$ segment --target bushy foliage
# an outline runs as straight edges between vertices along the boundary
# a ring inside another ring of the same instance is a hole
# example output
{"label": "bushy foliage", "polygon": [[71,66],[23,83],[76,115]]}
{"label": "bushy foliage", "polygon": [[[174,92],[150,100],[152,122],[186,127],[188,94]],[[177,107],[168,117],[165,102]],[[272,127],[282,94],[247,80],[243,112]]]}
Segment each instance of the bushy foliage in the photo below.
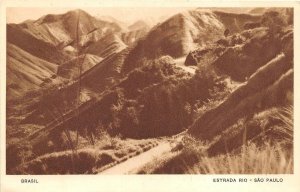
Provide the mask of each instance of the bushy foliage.
{"label": "bushy foliage", "polygon": [[[223,82],[214,72],[211,68],[203,68],[197,72],[195,76],[191,77],[179,68],[176,67],[172,58],[167,55],[158,59],[148,62],[148,64],[131,72],[113,91],[119,95],[118,99],[113,102],[108,111],[103,111],[99,118],[103,128],[108,130],[112,135],[121,134],[126,137],[143,138],[170,135],[178,133],[188,127],[196,118],[199,114],[198,109],[209,102],[212,104],[212,100],[223,98],[227,93],[225,90],[226,86]],[[201,108],[202,112],[207,108]],[[109,118],[105,118],[109,115]]]}

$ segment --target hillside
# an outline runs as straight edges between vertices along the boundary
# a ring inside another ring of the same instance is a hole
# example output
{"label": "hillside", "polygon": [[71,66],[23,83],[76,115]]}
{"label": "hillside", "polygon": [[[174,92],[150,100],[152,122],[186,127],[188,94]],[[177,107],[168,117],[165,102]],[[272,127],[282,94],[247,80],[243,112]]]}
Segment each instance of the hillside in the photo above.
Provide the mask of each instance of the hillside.
{"label": "hillside", "polygon": [[103,58],[110,56],[119,52],[127,47],[121,39],[115,34],[109,34],[107,35],[95,42],[90,44],[86,50],[85,52],[88,53],[96,55]]}
{"label": "hillside", "polygon": [[17,46],[27,52],[37,57],[50,62],[54,63],[59,64],[63,63],[67,61],[72,57],[68,54],[62,51],[61,51],[51,44],[47,42],[45,42],[31,35],[26,32],[19,26],[15,24],[8,24],[7,27],[7,42],[8,42]]}
{"label": "hillside", "polygon": [[74,79],[78,78],[80,71],[80,66],[81,68],[81,73],[83,73],[85,72],[100,62],[100,61],[104,59],[96,55],[88,54],[83,54],[85,55],[80,55],[79,58],[75,58],[58,66],[57,75],[69,79]]}
{"label": "hillside", "polygon": [[[256,28],[254,29],[246,30],[239,34],[235,35],[229,36],[220,40],[208,47],[204,48],[200,48],[190,52],[185,61],[185,65],[195,65],[200,68],[206,65],[211,64],[219,74],[225,74],[231,77],[234,81],[242,82],[246,80],[260,67],[264,65],[282,51],[283,47],[282,41],[280,36],[272,35],[267,28]],[[280,35],[283,36],[286,32],[286,37],[292,34],[288,30]]]}
{"label": "hillside", "polygon": [[[269,59],[265,52],[264,57],[259,57],[259,61],[268,61],[253,71],[256,71],[247,78],[245,82],[234,91],[230,95],[225,101],[215,108],[205,113],[190,127],[189,132],[196,137],[205,140],[214,141],[208,151],[210,154],[223,153],[228,150],[232,150],[236,149],[245,143],[243,135],[247,131],[247,140],[261,141],[260,138],[267,136],[273,142],[279,139],[282,142],[287,142],[291,147],[291,141],[290,130],[286,130],[279,127],[284,126],[277,114],[285,108],[293,104],[293,53],[292,49],[293,45],[293,32],[289,30],[285,29],[277,37],[277,51],[272,50],[272,54],[278,54]],[[247,69],[252,72],[252,68],[243,67],[243,72],[247,72]],[[248,52],[245,50],[240,53],[238,58],[242,58],[241,53]],[[260,39],[260,46],[265,43]],[[238,60],[231,57],[231,60],[238,61]],[[226,144],[226,150],[224,147],[224,141]],[[269,46],[272,44],[268,43],[265,45]],[[216,63],[220,63],[217,59]],[[222,64],[227,64],[224,61]],[[263,48],[270,50],[270,48]],[[262,38],[265,40],[268,38]],[[249,41],[253,43],[254,41]]]}
{"label": "hillside", "polygon": [[46,84],[50,84],[56,81],[59,81],[56,77],[57,68],[58,68],[57,64],[51,63],[34,56],[27,52],[12,44],[8,43],[7,46],[7,94],[7,99],[9,100],[21,96],[26,92],[30,90],[36,90],[42,87]]}
{"label": "hillside", "polygon": [[[7,53],[9,58],[7,64],[9,67],[8,75],[9,89],[9,99],[17,100],[16,95],[22,95],[26,93],[35,94],[38,98],[42,95],[47,98],[47,94],[51,92],[62,92],[59,94],[53,94],[63,102],[64,95],[68,92],[60,91],[62,87],[70,92],[68,95],[74,99],[77,94],[77,88],[75,88],[75,84],[66,89],[77,77],[79,73],[79,66],[81,65],[82,74],[98,64],[109,69],[103,71],[105,75],[103,79],[114,76],[109,70],[116,71],[118,69],[111,69],[120,65],[116,58],[119,58],[118,53],[127,47],[120,38],[121,28],[116,23],[95,18],[83,11],[79,10],[75,10],[59,15],[47,15],[42,17],[35,21],[31,20],[26,21],[20,24],[7,24],[7,40],[9,44]],[[33,69],[22,71],[20,66],[24,64],[27,60],[33,63],[30,65]],[[55,66],[51,73],[47,71],[42,71],[38,68],[48,68],[49,63],[53,63]],[[40,98],[31,108],[34,112],[39,104],[47,101]],[[14,83],[23,78],[27,78],[20,84],[21,88],[15,86]],[[51,88],[46,87],[51,85],[51,81],[59,83]],[[79,36],[79,47],[77,47],[77,32]],[[77,23],[80,31],[76,32]],[[111,82],[105,83],[102,89]],[[53,79],[57,77],[61,81],[57,81]],[[27,53],[33,58],[28,59]],[[79,54],[79,60],[75,57]],[[17,59],[19,65],[15,64]],[[70,104],[75,100],[71,99]],[[106,58],[102,64],[101,61]],[[11,93],[15,95],[10,97]]]}
{"label": "hillside", "polygon": [[[281,54],[268,63],[260,69],[242,86],[232,93],[230,97],[223,103],[215,109],[210,111],[201,117],[195,123],[190,129],[191,133],[195,134],[204,139],[208,139],[218,134],[227,127],[240,118],[250,116],[257,112],[280,104],[283,106],[287,99],[287,93],[292,91],[292,80],[293,74],[291,61],[283,54]],[[265,98],[272,94],[273,99],[267,99]],[[268,78],[263,81],[261,80],[267,76]]]}
{"label": "hillside", "polygon": [[[57,89],[47,91],[47,92],[35,105],[31,114],[25,118],[22,123],[39,124],[44,125],[54,120],[56,116],[61,116],[61,114],[69,111],[77,107],[77,105],[83,103],[92,98],[102,94],[102,92],[111,87],[119,81],[122,77],[120,72],[124,59],[128,54],[126,49],[101,60],[96,64],[84,71],[83,72],[79,83],[79,78],[74,79],[68,84],[61,87]],[[75,78],[78,73],[80,69],[76,65],[76,59],[71,65],[71,70],[66,73],[59,71],[60,75],[74,75]],[[79,89],[81,90],[79,103],[78,103],[78,99]],[[63,69],[69,67],[62,65]]]}
{"label": "hillside", "polygon": [[244,25],[249,22],[256,22],[260,21],[261,17],[261,15],[255,15],[244,13],[231,13],[219,11],[214,11],[214,14],[216,14],[221,23],[225,26],[225,28],[229,30],[230,34],[232,34],[243,31],[244,29]]}
{"label": "hillside", "polygon": [[[169,112],[172,112],[168,118],[158,122],[159,116],[151,116],[150,110],[165,110],[161,103],[169,100],[167,95],[169,91],[177,91],[173,88],[182,81],[190,79],[189,75],[181,69],[172,64],[170,58],[162,58],[150,65],[134,71],[112,88],[105,91],[97,98],[92,99],[79,107],[75,110],[69,111],[63,111],[63,105],[68,106],[66,103],[59,103],[60,107],[55,107],[56,103],[63,99],[66,102],[71,102],[70,98],[67,98],[70,92],[65,91],[64,99],[52,96],[52,101],[48,99],[39,104],[39,108],[32,113],[28,118],[23,121],[23,127],[27,124],[44,125],[32,134],[27,135],[29,144],[34,152],[30,158],[49,153],[54,152],[54,148],[40,146],[46,146],[50,142],[56,146],[56,150],[62,150],[65,148],[60,145],[61,139],[56,135],[63,135],[65,129],[72,131],[79,130],[80,137],[86,137],[87,133],[92,134],[92,137],[98,137],[97,132],[106,131],[112,135],[122,134],[126,137],[133,138],[147,138],[162,135],[170,135],[174,133],[178,133],[181,129],[181,123],[188,123],[183,119],[173,119],[172,115],[177,115],[173,109],[184,110],[184,102],[178,106],[170,106]],[[67,121],[57,127],[47,127],[55,122],[50,120],[52,116],[61,116],[60,112],[64,113],[68,119]],[[181,122],[174,130],[175,122],[169,125],[166,129],[155,132],[152,132],[159,127],[166,125],[172,119]],[[165,95],[164,101],[159,101],[151,98],[160,95]],[[152,123],[148,124],[144,119],[149,119]],[[156,120],[157,125],[153,127],[155,121]],[[182,110],[182,114],[187,113]],[[132,85],[134,81],[136,86]]]}
{"label": "hillside", "polygon": [[[152,28],[150,32],[141,40],[137,44],[126,60],[124,66],[124,71],[125,73],[143,64],[144,60],[150,59],[164,55],[169,55],[175,58],[186,56],[190,51],[200,47],[204,47],[215,41],[216,41],[223,37],[226,29],[229,29],[230,33],[239,32],[243,30],[242,25],[246,22],[259,20],[260,16],[244,15],[199,9],[195,9],[178,14],[172,17]],[[232,24],[233,20],[237,23]]]}
{"label": "hillside", "polygon": [[92,43],[98,42],[101,39],[108,35],[121,32],[121,27],[116,23],[100,20],[93,17],[87,13],[81,10],[77,10],[73,11],[70,11],[64,14],[56,15],[50,14],[42,17],[37,20],[33,21],[32,20],[26,21],[20,24],[7,24],[7,37],[8,41],[35,56],[53,63],[61,64],[68,61],[76,56],[76,51],[81,51]]}
{"label": "hillside", "polygon": [[[119,21],[112,19],[96,18],[81,10],[74,10],[63,14],[55,15],[51,14],[43,16],[37,20],[29,20],[19,24],[7,24],[7,41],[14,46],[27,52],[35,57],[60,66],[59,66],[54,75],[65,78],[66,81],[71,81],[79,74],[79,66],[81,64],[83,73],[97,64],[104,66],[103,63],[113,62],[112,66],[106,64],[105,66],[109,68],[113,68],[122,64],[123,60],[116,61],[120,52],[128,46],[124,43],[132,44],[145,34],[148,29],[138,23],[132,26],[132,30],[128,30],[127,27],[119,26]],[[114,77],[108,69],[105,73],[105,77]],[[78,61],[76,57],[77,53],[80,55]],[[10,58],[14,57],[18,53],[14,53]],[[99,62],[106,58],[105,62],[101,63]],[[78,24],[79,31],[75,30]],[[30,91],[24,88],[23,92]],[[78,39],[79,45],[76,44]]]}

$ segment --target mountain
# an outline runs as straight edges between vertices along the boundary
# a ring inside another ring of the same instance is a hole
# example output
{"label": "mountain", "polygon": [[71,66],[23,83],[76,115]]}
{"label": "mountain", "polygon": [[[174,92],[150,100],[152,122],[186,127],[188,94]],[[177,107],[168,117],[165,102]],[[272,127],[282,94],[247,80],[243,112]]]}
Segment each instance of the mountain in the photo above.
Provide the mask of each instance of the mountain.
{"label": "mountain", "polygon": [[[99,39],[105,35],[109,33],[121,30],[121,27],[114,23],[104,21],[97,19],[93,17],[87,13],[81,10],[73,10],[75,11],[70,11],[64,14],[56,15],[49,14],[33,22],[22,23],[21,27],[23,31],[45,42],[49,43],[53,45],[62,47],[70,44],[75,46],[77,38],[77,34],[79,37],[79,41],[82,47],[87,41],[94,41]],[[77,25],[79,30],[77,32]]]}
{"label": "mountain", "polygon": [[[94,56],[105,58],[113,55],[125,49],[127,45],[134,43],[150,29],[136,23],[136,27],[131,26],[131,29],[123,28],[117,20],[110,18],[96,18],[81,10],[74,10],[66,13],[57,15],[49,14],[34,21],[30,20],[24,22],[20,24],[7,24],[7,40],[12,44],[41,59],[61,65],[59,72],[60,75],[66,66],[69,71],[75,71],[78,67],[73,64],[78,51],[80,55],[84,54],[88,54],[88,58],[94,57],[91,61],[95,63],[93,64],[86,65],[90,67],[101,61]],[[77,32],[77,25],[79,30]],[[80,36],[77,38],[77,34]]]}
{"label": "mountain", "polygon": [[[57,45],[59,47],[54,47],[55,41],[52,42],[52,44],[44,42],[45,38],[43,40],[37,39],[40,44],[53,48],[53,51],[49,51],[49,53],[56,53],[65,55],[69,58],[61,61],[57,65],[55,75],[64,79],[62,84],[48,90],[31,109],[31,113],[25,117],[23,123],[31,123],[44,124],[52,120],[53,120],[53,115],[59,115],[60,110],[64,111],[72,109],[77,101],[79,83],[81,87],[81,97],[83,97],[81,102],[85,102],[90,97],[86,94],[100,94],[106,88],[112,85],[120,76],[120,72],[124,59],[128,53],[127,46],[120,38],[120,31],[113,32],[106,24],[97,32],[93,32],[86,35],[87,39],[83,38],[79,41],[85,42],[79,51],[79,57],[76,59],[77,51],[73,43],[68,44],[67,46]],[[47,16],[43,17],[36,21],[30,21],[34,23],[39,23],[45,27],[49,27],[51,22],[51,27],[55,26],[59,26],[63,28],[68,28],[68,22],[71,26],[71,21],[76,19],[77,11],[72,11],[65,14]],[[82,11],[78,11],[80,16],[80,21],[87,25],[84,31],[80,33],[86,33],[86,29],[100,23],[94,20],[95,19]],[[40,57],[47,58],[44,60],[52,60],[43,55],[46,52],[37,53],[36,49],[43,46],[27,46],[29,50]],[[81,72],[80,83],[78,80],[79,66],[81,66]],[[54,60],[60,58],[54,54],[49,54]],[[29,45],[20,38],[21,46],[25,45]],[[33,39],[36,37],[34,37],[21,30],[20,31]],[[74,34],[65,33],[71,40]],[[116,26],[112,23],[108,22],[109,25]],[[21,26],[15,25],[19,30]],[[65,44],[70,40],[63,42],[63,45]],[[98,33],[102,30],[106,32]],[[33,51],[29,48],[34,47]],[[57,106],[59,110],[55,109]]]}
{"label": "mountain", "polygon": [[145,21],[141,20],[139,20],[135,22],[129,26],[128,27],[129,30],[133,31],[137,30],[150,28],[150,24],[149,26]]}
{"label": "mountain", "polygon": [[196,9],[194,10],[186,11],[173,16],[162,23],[152,28],[147,35],[137,43],[137,44],[126,60],[124,66],[124,72],[129,71],[141,65],[145,60],[154,58],[158,56],[169,55],[175,58],[181,57],[187,55],[190,51],[200,47],[204,47],[212,42],[216,41],[224,36],[224,31],[228,28],[231,34],[243,30],[242,26],[245,22],[258,20],[260,17],[251,15],[228,13],[217,11],[213,11],[201,9]]}
{"label": "mountain", "polygon": [[[34,21],[29,20],[19,24],[7,24],[7,41],[17,46],[33,55],[54,63],[61,64],[75,57],[76,55],[75,51],[80,51],[91,43],[96,42],[109,34],[116,33],[121,31],[121,27],[116,23],[99,20],[93,17],[87,13],[81,10],[76,10],[74,11],[70,11],[64,14],[56,15],[50,14],[42,17]],[[78,25],[78,31],[76,30]]]}
{"label": "mountain", "polygon": [[[82,66],[82,75],[79,82],[77,78],[79,70],[77,60],[74,58],[60,64],[58,68],[57,74],[62,77],[74,81],[44,97],[39,104],[35,105],[35,111],[23,121],[29,123],[44,123],[50,121],[53,114],[49,114],[49,105],[46,103],[52,103],[63,111],[72,109],[73,103],[76,103],[79,84],[81,90],[84,94],[93,95],[99,94],[106,89],[112,86],[124,77],[130,71],[128,68],[134,69],[139,67],[140,58],[150,59],[159,57],[162,52],[163,47],[172,57],[181,56],[185,54],[194,47],[204,47],[221,38],[227,25],[222,23],[221,20],[229,22],[233,18],[241,18],[240,24],[247,20],[255,20],[256,17],[249,15],[246,20],[239,14],[232,14],[199,9],[196,9],[178,14],[152,28],[144,38],[137,40],[137,44],[126,49],[126,45],[122,41],[118,30],[114,33],[109,33],[96,40],[95,39],[85,44],[81,51],[87,53],[80,56],[79,61]],[[79,14],[79,21],[86,26],[80,33],[88,33],[87,37],[95,32],[89,33],[89,29],[92,30],[98,23],[94,18],[84,12],[79,10],[60,15],[47,15],[35,21],[29,21],[40,25],[44,28],[50,25],[54,26],[58,26],[66,31],[70,30],[71,25],[76,20]],[[139,31],[146,27],[146,22],[138,21],[130,26],[129,29]],[[66,49],[75,49],[71,44],[63,48],[62,52],[66,52]],[[74,38],[74,30],[73,33],[65,33],[70,39]],[[31,28],[31,31],[39,27],[36,26]],[[83,37],[80,42],[87,42]],[[103,27],[97,31],[105,31]],[[46,33],[44,40],[50,35]],[[202,90],[204,94],[208,91]],[[53,109],[51,113],[57,111]],[[55,44],[54,40],[51,44]],[[36,33],[30,32],[34,35]]]}
{"label": "mountain", "polygon": [[147,23],[147,22],[143,20],[139,20],[128,26],[128,30],[127,31],[122,33],[121,35],[121,39],[129,46],[131,46],[135,44],[138,40],[142,38],[148,33],[152,26],[151,23]]}
{"label": "mountain", "polygon": [[[122,29],[118,24],[113,22],[100,20],[93,17],[87,13],[81,10],[74,10],[64,14],[56,15],[50,14],[42,17],[37,20],[28,20],[20,24],[7,24],[7,40],[10,45],[8,47],[9,60],[7,62],[7,66],[17,66],[14,61],[18,59],[20,62],[28,60],[24,57],[23,50],[24,51],[35,58],[31,60],[41,60],[55,64],[56,68],[53,77],[57,75],[70,80],[76,76],[79,64],[76,58],[77,54],[82,55],[86,55],[83,60],[83,56],[79,56],[79,61],[82,62],[83,72],[87,70],[100,62],[103,58],[114,55],[127,47],[119,37]],[[27,91],[33,89],[38,89],[37,84],[42,82],[36,80],[32,85],[27,84],[27,89],[19,89],[19,94],[23,94]],[[15,81],[17,74],[14,74],[15,71],[11,70],[9,73],[13,75],[8,76],[8,82]],[[41,76],[38,71],[36,76]],[[15,80],[10,80],[11,76]],[[77,31],[77,24],[79,30]],[[79,36],[77,40],[77,33]],[[22,51],[14,51],[16,50],[22,50]],[[13,91],[17,94],[16,90]],[[77,41],[80,43],[77,45]]]}

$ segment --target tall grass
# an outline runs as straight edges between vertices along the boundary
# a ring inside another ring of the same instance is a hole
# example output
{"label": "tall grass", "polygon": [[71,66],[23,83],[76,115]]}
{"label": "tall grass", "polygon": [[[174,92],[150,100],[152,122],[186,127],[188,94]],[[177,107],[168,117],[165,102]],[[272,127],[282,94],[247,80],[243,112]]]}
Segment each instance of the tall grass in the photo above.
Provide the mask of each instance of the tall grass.
{"label": "tall grass", "polygon": [[207,155],[202,155],[198,157],[198,163],[192,166],[185,166],[185,172],[191,174],[289,174],[293,173],[293,156],[287,151],[279,145],[273,146],[266,142],[264,147],[260,147],[252,143],[253,144],[244,147],[240,154],[228,153],[220,155],[214,157],[210,157]]}
{"label": "tall grass", "polygon": [[[254,138],[250,141],[246,139],[246,132],[243,136],[244,143],[238,150],[215,156],[209,156],[202,146],[208,145],[190,140],[193,143],[189,145],[187,150],[190,150],[196,153],[197,163],[192,165],[183,160],[183,169],[185,173],[192,174],[293,174],[293,147],[287,147],[286,143],[293,144],[293,107],[291,106],[281,108],[274,114],[274,118],[279,119],[281,123],[275,126],[276,132],[283,136],[284,138],[283,142],[278,142],[270,140],[265,140],[263,143],[257,144]],[[264,136],[260,134],[259,137]],[[271,132],[273,129],[270,129]]]}

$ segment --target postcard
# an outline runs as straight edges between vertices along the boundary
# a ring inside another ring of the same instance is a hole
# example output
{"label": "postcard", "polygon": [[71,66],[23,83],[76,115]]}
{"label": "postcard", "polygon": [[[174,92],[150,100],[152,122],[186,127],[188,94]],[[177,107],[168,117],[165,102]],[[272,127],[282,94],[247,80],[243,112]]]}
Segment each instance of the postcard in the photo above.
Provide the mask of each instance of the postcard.
{"label": "postcard", "polygon": [[6,0],[1,2],[1,149],[1,192],[26,191],[228,191],[236,190],[243,191],[299,191],[299,148],[299,120],[299,91],[296,85],[299,72],[297,51],[299,47],[299,4],[295,2],[195,1],[139,1],[135,0],[117,1],[79,1],[57,0],[43,1],[31,0],[18,2]]}

